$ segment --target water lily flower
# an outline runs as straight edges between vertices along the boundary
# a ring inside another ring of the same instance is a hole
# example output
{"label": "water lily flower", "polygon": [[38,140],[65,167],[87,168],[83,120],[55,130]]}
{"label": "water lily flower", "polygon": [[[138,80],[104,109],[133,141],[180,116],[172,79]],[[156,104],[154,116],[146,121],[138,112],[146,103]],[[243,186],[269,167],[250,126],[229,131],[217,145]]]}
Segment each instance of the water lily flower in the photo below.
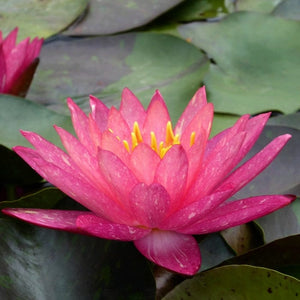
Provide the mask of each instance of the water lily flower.
{"label": "water lily flower", "polygon": [[247,198],[233,201],[228,199],[261,172],[272,162],[291,136],[287,134],[277,137],[257,154],[240,166],[236,167],[246,155],[257,139],[267,121],[269,114],[262,114],[252,118],[248,115],[244,115],[230,128],[209,139],[210,131],[213,118],[213,105],[207,102],[204,88],[199,89],[193,97],[173,129],[167,107],[160,93],[156,91],[146,111],[130,89],[124,88],[120,108],[108,108],[97,98],[90,96],[91,113],[87,116],[72,100],[68,99],[74,128],[78,139],[62,128],[54,126],[65,148],[66,153],[34,132],[21,131],[25,137],[36,149],[19,146],[13,148],[26,162],[42,176],[69,196],[90,210],[88,211],[75,211],[11,208],[3,209],[4,213],[40,226],[89,235],[107,239],[126,241],[132,241],[138,250],[151,261],[170,270],[189,275],[195,274],[199,269],[201,260],[199,247],[193,235],[212,233],[256,219],[282,207],[290,203],[295,197],[288,195],[266,195]]}
{"label": "water lily flower", "polygon": [[31,82],[38,63],[38,57],[42,46],[43,40],[36,37],[31,42],[29,37],[17,44],[16,43],[18,28],[14,28],[4,40],[0,30],[0,93],[5,94],[10,94],[25,97],[26,94]]}

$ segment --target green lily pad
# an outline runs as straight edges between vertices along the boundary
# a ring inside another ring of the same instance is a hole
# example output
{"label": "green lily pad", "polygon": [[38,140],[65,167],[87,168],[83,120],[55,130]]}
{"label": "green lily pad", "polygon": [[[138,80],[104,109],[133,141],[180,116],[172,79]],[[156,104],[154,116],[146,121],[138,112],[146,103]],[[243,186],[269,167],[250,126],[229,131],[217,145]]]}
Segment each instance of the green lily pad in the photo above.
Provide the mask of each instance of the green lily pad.
{"label": "green lily pad", "polygon": [[41,177],[23,160],[16,154],[12,151],[1,145],[0,146],[0,166],[1,164],[0,173],[0,182],[3,184],[28,184],[35,183],[41,181]]}
{"label": "green lily pad", "polygon": [[171,110],[171,116],[175,119],[179,117],[186,105],[200,85],[201,81],[208,67],[208,58],[192,45],[178,38],[162,34],[144,33],[132,33],[122,35],[82,39],[70,39],[48,43],[43,49],[41,55],[41,63],[37,72],[29,93],[28,98],[48,106],[60,112],[68,113],[64,100],[68,97],[72,97],[84,110],[89,111],[88,95],[92,94],[98,97],[109,105],[114,104],[118,106],[121,98],[121,93],[124,87],[130,88],[144,104],[148,104],[155,90],[160,90]]}
{"label": "green lily pad", "polygon": [[281,115],[276,117],[273,117],[269,119],[268,124],[271,125],[285,126],[293,128],[300,130],[300,112],[297,112],[299,113],[285,115]]}
{"label": "green lily pad", "polygon": [[236,1],[235,2],[235,7],[236,11],[252,11],[264,13],[268,13],[272,11],[281,0],[238,0]]}
{"label": "green lily pad", "polygon": [[108,0],[96,1],[98,0],[91,0],[86,16],[83,18],[64,34],[77,35],[101,35],[112,34],[129,30],[146,24],[178,4],[184,0],[167,0],[159,2],[156,0],[141,1],[131,0],[123,1],[125,0],[116,0],[112,1]]}
{"label": "green lily pad", "polygon": [[29,146],[30,145],[20,133],[20,129],[37,132],[47,139],[56,144],[61,145],[59,137],[53,127],[54,123],[68,130],[72,131],[71,120],[69,116],[62,115],[50,110],[45,107],[18,97],[2,94],[0,97],[0,144],[1,144],[8,148],[19,145]]}
{"label": "green lily pad", "polygon": [[33,37],[37,36],[47,38],[61,31],[67,27],[81,14],[82,14],[87,5],[88,1],[86,0],[74,0],[38,1],[16,0],[0,0],[0,16],[1,14],[0,27],[5,36],[16,27],[19,27],[19,32],[18,39],[20,40],[29,36]]}
{"label": "green lily pad", "polygon": [[288,19],[299,21],[300,19],[300,2],[297,0],[285,0],[278,4],[272,12],[273,15]]}
{"label": "green lily pad", "polygon": [[204,299],[221,299],[225,300],[252,299],[259,299],[263,300],[272,299],[299,299],[300,291],[300,281],[294,278],[270,269],[248,266],[225,266],[219,268],[207,271],[200,274],[191,279],[187,279],[179,285],[165,297],[162,299],[167,300],[183,300],[187,299],[190,300],[195,299],[199,300]]}
{"label": "green lily pad", "polygon": [[285,113],[294,113],[300,106],[299,96],[300,88],[299,84],[300,70],[300,38],[299,40],[300,23],[268,15],[246,12],[240,12],[229,15],[218,23],[196,23],[180,26],[178,30],[180,34],[205,51],[212,58],[215,63],[210,65],[210,70],[204,78],[204,82],[207,87],[209,100],[214,103],[217,112],[236,114],[242,114],[249,113],[253,114],[266,111],[281,111]]}
{"label": "green lily pad", "polygon": [[25,196],[22,197],[16,200],[10,201],[1,201],[0,204],[0,209],[12,207],[17,208],[17,207],[26,208],[40,208],[47,209],[54,208],[57,203],[62,199],[66,197],[66,195],[62,192],[56,188],[52,187],[48,187],[41,190],[35,193]]}
{"label": "green lily pad", "polygon": [[279,239],[265,245],[252,250],[242,255],[236,256],[225,261],[220,265],[244,264],[263,267],[279,270],[287,269],[289,267],[300,268],[300,258],[299,254],[300,248],[300,235],[298,234]]}
{"label": "green lily pad", "polygon": [[260,227],[253,222],[248,223],[244,224],[230,228],[225,230],[220,233],[226,242],[237,255],[243,254],[254,248],[255,248],[264,244],[264,240],[262,231]]}
{"label": "green lily pad", "polygon": [[116,242],[37,227],[9,218],[0,218],[0,252],[5,255],[0,256],[0,299],[63,299],[67,300],[80,299],[84,300],[97,299],[154,299],[155,293],[155,284],[146,260],[134,247],[132,243]]}

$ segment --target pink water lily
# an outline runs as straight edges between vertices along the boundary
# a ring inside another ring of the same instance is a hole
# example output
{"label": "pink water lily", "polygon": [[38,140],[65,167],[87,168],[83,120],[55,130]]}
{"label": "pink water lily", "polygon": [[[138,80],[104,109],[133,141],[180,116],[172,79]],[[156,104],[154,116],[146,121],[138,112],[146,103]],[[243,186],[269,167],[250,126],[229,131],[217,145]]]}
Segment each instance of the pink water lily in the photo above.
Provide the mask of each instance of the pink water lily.
{"label": "pink water lily", "polygon": [[78,139],[60,127],[54,126],[66,150],[66,153],[34,132],[21,132],[36,149],[18,146],[13,149],[44,178],[91,211],[72,211],[12,208],[4,209],[4,213],[41,226],[94,236],[102,238],[134,242],[137,249],[150,260],[159,265],[176,272],[191,275],[197,272],[200,266],[200,250],[193,235],[215,232],[250,221],[274,211],[290,203],[295,197],[287,195],[264,195],[233,201],[227,200],[268,166],[291,137],[287,134],[278,137],[252,158],[240,166],[236,167],[256,141],[268,119],[269,114],[262,114],[252,118],[248,115],[242,116],[232,127],[209,139],[210,131],[213,118],[213,105],[206,100],[205,89],[201,88],[197,91],[173,129],[167,108],[160,92],[156,91],[146,111],[134,94],[128,89],[123,90],[120,109],[106,107],[101,101],[94,97],[90,97],[91,112],[88,116],[69,98],[68,102],[74,127]]}
{"label": "pink water lily", "polygon": [[29,37],[17,44],[16,42],[18,31],[18,27],[9,33],[9,34],[4,40],[0,30],[0,93],[5,94],[10,94],[20,96],[25,96],[31,82],[38,63],[38,58],[43,41],[43,39],[35,38],[31,41]]}

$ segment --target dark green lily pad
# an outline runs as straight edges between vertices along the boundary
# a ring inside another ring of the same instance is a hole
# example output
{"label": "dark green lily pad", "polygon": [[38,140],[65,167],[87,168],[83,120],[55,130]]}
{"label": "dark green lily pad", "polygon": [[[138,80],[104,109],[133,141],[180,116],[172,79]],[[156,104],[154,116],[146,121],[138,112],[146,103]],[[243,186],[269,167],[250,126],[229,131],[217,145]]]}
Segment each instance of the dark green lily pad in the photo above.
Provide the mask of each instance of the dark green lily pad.
{"label": "dark green lily pad", "polygon": [[276,6],[274,10],[272,12],[273,15],[288,19],[299,21],[300,19],[300,4],[299,0],[284,0]]}
{"label": "dark green lily pad", "polygon": [[179,285],[165,297],[162,299],[167,300],[183,300],[187,299],[189,300],[196,299],[194,300],[221,299],[227,300],[240,299],[257,299],[258,295],[260,300],[273,299],[299,299],[300,289],[300,281],[294,278],[270,269],[248,266],[225,266],[219,268],[207,271],[200,274],[191,279],[186,280]]}
{"label": "dark green lily pad", "polygon": [[248,223],[244,224],[230,228],[225,230],[220,233],[226,242],[237,255],[243,254],[254,248],[255,248],[264,244],[264,240],[263,233],[260,227],[253,222]]}
{"label": "dark green lily pad", "polygon": [[281,0],[236,0],[235,3],[235,7],[236,11],[252,11],[264,13],[268,13],[272,11],[274,8]]}
{"label": "dark green lily pad", "polygon": [[41,177],[27,164],[14,152],[1,145],[0,146],[0,166],[1,164],[0,173],[0,182],[3,184],[28,184],[35,183],[41,181]]}
{"label": "dark green lily pad", "polygon": [[45,107],[21,98],[8,95],[0,95],[0,143],[6,147],[10,148],[17,145],[22,145],[26,146],[30,145],[20,133],[20,129],[34,131],[40,134],[47,139],[56,144],[61,145],[60,140],[53,127],[54,123],[68,130],[72,131],[72,129],[70,117],[62,115],[50,110]]}
{"label": "dark green lily pad", "polygon": [[171,111],[171,116],[175,119],[179,117],[186,105],[200,85],[201,81],[208,67],[208,58],[192,45],[178,38],[166,35],[149,33],[134,34],[84,39],[68,39],[47,44],[43,49],[41,55],[41,62],[29,94],[28,98],[46,105],[60,112],[68,113],[65,101],[66,97],[71,97],[84,109],[88,112],[88,95],[93,94],[108,104],[120,105],[121,92],[124,87],[130,88],[140,99],[144,104],[149,102],[155,90],[159,89],[167,102]]}
{"label": "dark green lily pad", "polygon": [[294,128],[300,130],[300,112],[297,112],[299,113],[284,115],[282,115],[270,118],[268,122],[269,126],[270,125],[286,126],[289,127]]}
{"label": "dark green lily pad", "polygon": [[5,255],[0,256],[0,299],[63,299],[67,300],[80,299],[84,300],[97,299],[154,299],[155,291],[155,284],[147,262],[134,247],[132,243],[115,242],[63,232],[36,227],[13,219],[0,218],[0,252]]}
{"label": "dark green lily pad", "polygon": [[0,12],[1,18],[0,23],[0,27],[5,36],[16,27],[19,27],[19,34],[18,36],[19,40],[23,39],[29,36],[33,37],[37,36],[47,38],[61,31],[68,26],[81,14],[82,14],[87,5],[88,1],[86,0],[74,0],[38,1],[16,0],[0,0]]}
{"label": "dark green lily pad", "polygon": [[55,187],[49,187],[39,190],[38,192],[25,196],[22,197],[16,200],[10,201],[1,201],[0,204],[0,209],[13,207],[14,208],[20,207],[21,208],[38,208],[49,209],[53,208],[58,204],[60,200],[66,198],[66,195]]}
{"label": "dark green lily pad", "polygon": [[246,12],[240,12],[229,15],[218,23],[196,23],[180,26],[178,30],[181,35],[205,51],[217,64],[210,64],[210,70],[204,78],[208,91],[209,100],[214,103],[217,112],[236,114],[255,113],[266,111],[280,111],[286,113],[294,113],[300,106],[299,96],[300,88],[299,84],[300,70],[300,39],[298,38],[300,30],[300,23],[268,15]]}
{"label": "dark green lily pad", "polygon": [[279,239],[260,247],[252,250],[242,255],[231,258],[223,262],[221,265],[244,264],[264,267],[278,270],[282,270],[292,266],[300,268],[300,258],[299,254],[300,248],[300,235],[294,235]]}
{"label": "dark green lily pad", "polygon": [[126,31],[146,24],[178,4],[184,0],[167,0],[159,2],[157,0],[139,1],[134,0],[130,1],[116,0],[112,1],[108,0],[96,1],[98,0],[92,0],[90,3],[89,8],[84,18],[77,23],[64,34],[73,35],[103,35],[116,33]]}

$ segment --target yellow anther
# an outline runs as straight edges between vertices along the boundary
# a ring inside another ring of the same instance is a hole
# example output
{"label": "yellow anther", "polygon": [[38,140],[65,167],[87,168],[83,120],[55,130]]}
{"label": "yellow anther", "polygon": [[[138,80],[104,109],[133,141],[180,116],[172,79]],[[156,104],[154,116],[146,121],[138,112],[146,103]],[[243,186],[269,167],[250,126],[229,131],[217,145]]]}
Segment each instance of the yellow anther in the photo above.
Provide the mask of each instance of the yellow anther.
{"label": "yellow anther", "polygon": [[194,132],[192,132],[190,138],[190,146],[192,146],[195,142],[196,133]]}
{"label": "yellow anther", "polygon": [[164,142],[160,142],[158,150],[158,153],[161,153],[164,147]]}
{"label": "yellow anther", "polygon": [[174,138],[173,144],[180,144],[180,138],[179,134],[176,134]]}
{"label": "yellow anther", "polygon": [[174,144],[173,143],[174,139],[174,135],[171,122],[169,121],[167,122],[166,131],[166,145]]}
{"label": "yellow anther", "polygon": [[138,140],[136,135],[133,131],[131,134],[132,144],[132,150],[136,149],[135,148],[138,144]]}
{"label": "yellow anther", "polygon": [[140,131],[139,126],[137,122],[134,122],[134,124],[133,131],[137,139],[138,143],[144,142],[143,141],[143,139]]}
{"label": "yellow anther", "polygon": [[130,148],[128,142],[125,140],[123,140],[123,144],[128,152],[130,153]]}
{"label": "yellow anther", "polygon": [[152,130],[150,134],[151,138],[151,147],[156,153],[157,151],[157,142],[155,134]]}
{"label": "yellow anther", "polygon": [[167,147],[163,147],[160,151],[159,156],[160,154],[160,158],[163,158],[166,153],[172,146],[173,145],[171,145]]}
{"label": "yellow anther", "polygon": [[112,133],[113,133],[113,130],[110,128],[108,128],[108,131]]}

